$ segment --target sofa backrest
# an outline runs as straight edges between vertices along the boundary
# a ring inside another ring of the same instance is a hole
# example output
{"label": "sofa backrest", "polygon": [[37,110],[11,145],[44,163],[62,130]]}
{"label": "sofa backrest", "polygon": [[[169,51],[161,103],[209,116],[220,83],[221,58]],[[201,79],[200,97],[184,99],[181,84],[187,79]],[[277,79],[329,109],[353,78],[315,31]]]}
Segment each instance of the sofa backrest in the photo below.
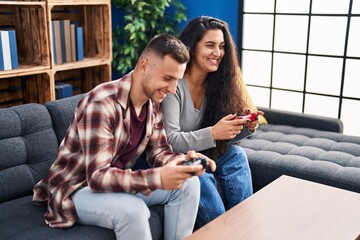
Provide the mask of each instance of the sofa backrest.
{"label": "sofa backrest", "polygon": [[44,105],[48,110],[51,116],[53,124],[57,137],[59,144],[60,144],[63,139],[64,138],[67,131],[73,118],[74,111],[78,103],[83,97],[86,94],[79,94],[81,95],[77,95],[70,97],[61,99],[54,101],[48,102]]}
{"label": "sofa backrest", "polygon": [[259,109],[264,111],[266,120],[271,124],[292,126],[293,127],[309,128],[314,129],[325,131],[335,132],[342,133],[343,131],[343,123],[340,119],[309,114],[300,113],[289,111],[279,110],[277,109],[265,108],[264,107]]}
{"label": "sofa backrest", "polygon": [[50,166],[56,157],[58,147],[58,143],[49,112],[42,104],[26,104],[19,106],[0,109],[0,203],[20,197],[32,194],[32,188],[39,180],[46,176]]}

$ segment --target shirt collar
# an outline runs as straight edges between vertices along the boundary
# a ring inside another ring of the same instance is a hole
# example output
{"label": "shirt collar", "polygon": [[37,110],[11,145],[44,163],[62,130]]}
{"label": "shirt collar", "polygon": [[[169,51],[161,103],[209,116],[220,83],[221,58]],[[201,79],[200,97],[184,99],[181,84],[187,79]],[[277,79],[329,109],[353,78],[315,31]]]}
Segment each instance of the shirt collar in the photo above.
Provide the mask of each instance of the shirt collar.
{"label": "shirt collar", "polygon": [[131,71],[131,72],[125,75],[121,78],[119,82],[119,86],[118,101],[121,106],[123,109],[127,109],[127,108],[129,97],[130,92],[132,75],[133,71]]}

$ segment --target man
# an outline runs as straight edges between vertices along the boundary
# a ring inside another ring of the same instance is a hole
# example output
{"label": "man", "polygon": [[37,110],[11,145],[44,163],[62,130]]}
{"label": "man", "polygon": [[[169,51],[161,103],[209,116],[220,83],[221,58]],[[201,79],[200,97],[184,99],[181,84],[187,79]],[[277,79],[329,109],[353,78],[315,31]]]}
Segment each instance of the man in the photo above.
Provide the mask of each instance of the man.
{"label": "man", "polygon": [[[186,156],[174,153],[166,140],[162,119],[162,115],[159,105],[168,93],[175,93],[178,80],[182,78],[189,58],[187,49],[179,40],[169,34],[161,34],[151,40],[142,53],[133,71],[119,80],[101,84],[88,93],[79,103],[75,111],[73,120],[65,137],[59,148],[58,157],[50,169],[49,175],[38,183],[34,188],[33,203],[47,202],[48,206],[45,216],[46,223],[55,228],[71,227],[77,220],[80,224],[93,225],[114,229],[117,239],[152,239],[148,220],[150,216],[148,205],[165,204],[165,214],[164,239],[182,239],[191,234],[195,221],[199,200],[199,181],[191,174],[201,175],[204,170],[201,165],[180,165],[184,160],[205,156],[190,150]],[[150,169],[132,171],[131,167],[145,150]],[[210,167],[215,171],[215,162],[209,159]]]}

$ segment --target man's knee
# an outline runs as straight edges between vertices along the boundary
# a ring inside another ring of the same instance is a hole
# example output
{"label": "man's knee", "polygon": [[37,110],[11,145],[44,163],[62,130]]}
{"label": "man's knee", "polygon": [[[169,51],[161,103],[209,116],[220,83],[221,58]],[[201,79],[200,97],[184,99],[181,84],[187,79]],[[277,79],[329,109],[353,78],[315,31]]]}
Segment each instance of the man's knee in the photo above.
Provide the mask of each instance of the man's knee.
{"label": "man's knee", "polygon": [[191,196],[191,198],[198,199],[199,199],[200,195],[200,185],[199,178],[197,177],[192,177],[188,179],[183,183],[183,184],[181,188],[181,192],[183,192],[185,196]]}
{"label": "man's knee", "polygon": [[139,198],[134,196],[134,197],[131,201],[125,202],[119,202],[118,205],[118,209],[115,205],[113,209],[113,210],[117,219],[117,220],[124,221],[131,223],[137,222],[139,223],[143,221],[146,222],[150,217],[150,211],[148,207],[143,200]]}

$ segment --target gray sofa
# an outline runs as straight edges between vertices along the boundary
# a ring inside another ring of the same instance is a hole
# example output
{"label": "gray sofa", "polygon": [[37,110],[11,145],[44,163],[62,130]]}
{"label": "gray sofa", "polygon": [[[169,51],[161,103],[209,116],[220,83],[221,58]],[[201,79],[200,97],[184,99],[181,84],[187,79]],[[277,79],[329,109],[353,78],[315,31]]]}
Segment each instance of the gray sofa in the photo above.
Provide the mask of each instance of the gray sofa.
{"label": "gray sofa", "polygon": [[[55,159],[58,146],[63,138],[71,120],[74,109],[82,95],[76,96],[46,103],[45,105],[35,104],[27,104],[0,110],[0,239],[95,239],[116,239],[113,231],[98,227],[77,225],[66,230],[49,228],[43,221],[46,206],[40,207],[31,204],[33,186],[46,175],[51,164]],[[302,178],[354,191],[360,193],[360,137],[353,137],[342,135],[342,124],[340,120],[266,109],[261,109],[266,112],[266,117],[271,124],[260,126],[256,134],[252,137],[243,141],[241,145],[247,152],[252,172],[254,190],[260,189],[283,174]],[[162,239],[163,209],[160,205],[151,208],[151,214],[150,223],[153,239]]]}

